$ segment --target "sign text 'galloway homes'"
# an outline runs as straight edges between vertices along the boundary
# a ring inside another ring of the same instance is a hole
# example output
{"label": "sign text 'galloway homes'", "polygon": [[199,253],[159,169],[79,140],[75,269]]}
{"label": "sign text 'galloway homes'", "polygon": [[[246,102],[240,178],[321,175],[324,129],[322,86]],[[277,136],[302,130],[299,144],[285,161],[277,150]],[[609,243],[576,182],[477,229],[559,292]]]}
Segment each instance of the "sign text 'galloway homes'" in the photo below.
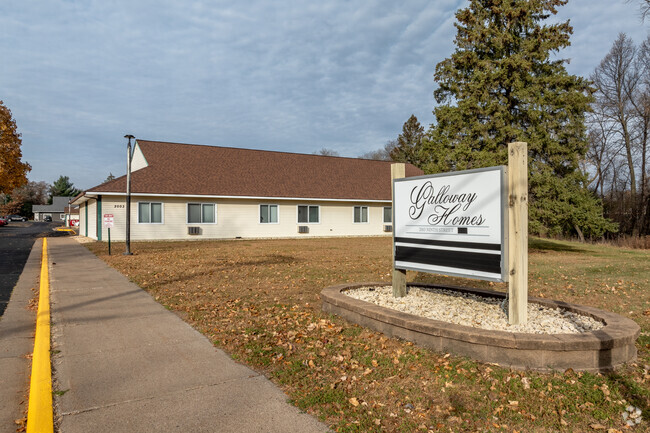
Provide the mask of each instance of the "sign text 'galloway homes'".
{"label": "sign text 'galloway homes'", "polygon": [[504,215],[505,167],[492,167],[485,169],[472,170],[413,178],[395,179],[394,192],[395,225],[394,232],[395,268],[406,269],[497,281],[507,281],[507,274],[504,270]]}

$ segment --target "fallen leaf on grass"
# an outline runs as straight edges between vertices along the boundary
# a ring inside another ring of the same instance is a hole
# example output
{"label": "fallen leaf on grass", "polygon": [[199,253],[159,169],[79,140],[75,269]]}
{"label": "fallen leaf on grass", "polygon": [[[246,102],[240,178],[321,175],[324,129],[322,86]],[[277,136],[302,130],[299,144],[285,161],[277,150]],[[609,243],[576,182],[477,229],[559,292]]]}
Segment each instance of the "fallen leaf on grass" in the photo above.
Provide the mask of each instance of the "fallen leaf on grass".
{"label": "fallen leaf on grass", "polygon": [[349,403],[353,406],[355,407],[359,406],[359,403],[357,399],[353,397],[349,399]]}
{"label": "fallen leaf on grass", "polygon": [[593,423],[589,425],[592,429],[597,430],[604,430],[607,428],[603,425],[598,423]]}

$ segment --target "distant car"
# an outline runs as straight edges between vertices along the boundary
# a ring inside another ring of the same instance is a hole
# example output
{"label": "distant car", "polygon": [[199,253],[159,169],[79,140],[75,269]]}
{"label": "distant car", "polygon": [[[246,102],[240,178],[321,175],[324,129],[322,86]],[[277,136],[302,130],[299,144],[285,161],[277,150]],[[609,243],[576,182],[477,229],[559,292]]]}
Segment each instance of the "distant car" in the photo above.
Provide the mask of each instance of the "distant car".
{"label": "distant car", "polygon": [[6,219],[7,218],[1,217],[0,217],[0,226],[3,226],[8,224],[8,223]]}
{"label": "distant car", "polygon": [[27,218],[19,215],[10,215],[6,217],[8,221],[23,221],[23,222],[27,221]]}
{"label": "distant car", "polygon": [[52,222],[52,217],[50,215],[46,215],[43,220],[46,222]]}

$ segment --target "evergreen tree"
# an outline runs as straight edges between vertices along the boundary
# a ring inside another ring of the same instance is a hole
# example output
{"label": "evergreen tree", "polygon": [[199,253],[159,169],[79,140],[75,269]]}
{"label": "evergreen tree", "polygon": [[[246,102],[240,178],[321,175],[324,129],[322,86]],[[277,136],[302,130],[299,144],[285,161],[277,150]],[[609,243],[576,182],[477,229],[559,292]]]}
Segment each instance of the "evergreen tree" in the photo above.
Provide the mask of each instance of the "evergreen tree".
{"label": "evergreen tree", "polygon": [[[52,185],[50,189],[50,197],[58,196],[73,197],[79,194],[81,191],[75,188],[73,184],[70,180],[68,176],[60,176]],[[51,197],[50,202],[51,204]]]}
{"label": "evergreen tree", "polygon": [[416,116],[412,114],[409,119],[404,123],[402,133],[398,136],[396,145],[390,152],[390,157],[393,161],[417,164],[419,160],[417,153],[418,151],[418,146],[424,136],[424,129],[420,124]]}
{"label": "evergreen tree", "polygon": [[567,73],[563,60],[552,60],[551,55],[568,46],[572,29],[569,23],[542,24],[551,15],[557,12],[557,7],[566,4],[567,0],[470,0],[469,6],[457,12],[456,52],[436,66],[435,78],[439,86],[434,95],[439,105],[434,112],[437,122],[430,130],[422,149],[420,165],[428,172],[449,171],[507,164],[507,143],[517,141],[528,142],[529,162],[529,227],[533,233],[550,234],[576,232],[598,238],[606,231],[616,229],[613,224],[602,217],[602,205],[586,189],[584,174],[579,169],[579,162],[587,150],[584,118],[592,98],[592,90],[585,79]]}

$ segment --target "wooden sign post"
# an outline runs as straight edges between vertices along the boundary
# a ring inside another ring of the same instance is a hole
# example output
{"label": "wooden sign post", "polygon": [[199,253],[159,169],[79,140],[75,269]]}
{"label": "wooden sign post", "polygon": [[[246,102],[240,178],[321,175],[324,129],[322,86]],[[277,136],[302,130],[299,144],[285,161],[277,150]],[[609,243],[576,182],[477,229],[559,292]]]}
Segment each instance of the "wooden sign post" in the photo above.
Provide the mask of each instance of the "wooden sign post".
{"label": "wooden sign post", "polygon": [[[402,297],[406,296],[406,270],[402,269],[395,269],[395,244],[393,240],[393,275],[392,277],[393,297]],[[392,201],[392,212],[393,238],[395,235],[395,189],[393,180],[403,178],[405,177],[405,163],[394,163],[391,166]]]}
{"label": "wooden sign post", "polygon": [[393,297],[406,296],[406,270],[502,282],[508,282],[508,319],[510,324],[527,324],[528,278],[528,170],[527,142],[508,143],[508,166],[499,166],[405,178],[405,164],[393,164],[391,168],[393,203]]}
{"label": "wooden sign post", "polygon": [[509,298],[508,315],[509,323],[514,325],[527,323],[528,275],[528,178],[527,151],[527,142],[516,142],[508,144],[508,215],[509,219],[508,240],[509,244],[508,259],[509,278],[508,291]]}

